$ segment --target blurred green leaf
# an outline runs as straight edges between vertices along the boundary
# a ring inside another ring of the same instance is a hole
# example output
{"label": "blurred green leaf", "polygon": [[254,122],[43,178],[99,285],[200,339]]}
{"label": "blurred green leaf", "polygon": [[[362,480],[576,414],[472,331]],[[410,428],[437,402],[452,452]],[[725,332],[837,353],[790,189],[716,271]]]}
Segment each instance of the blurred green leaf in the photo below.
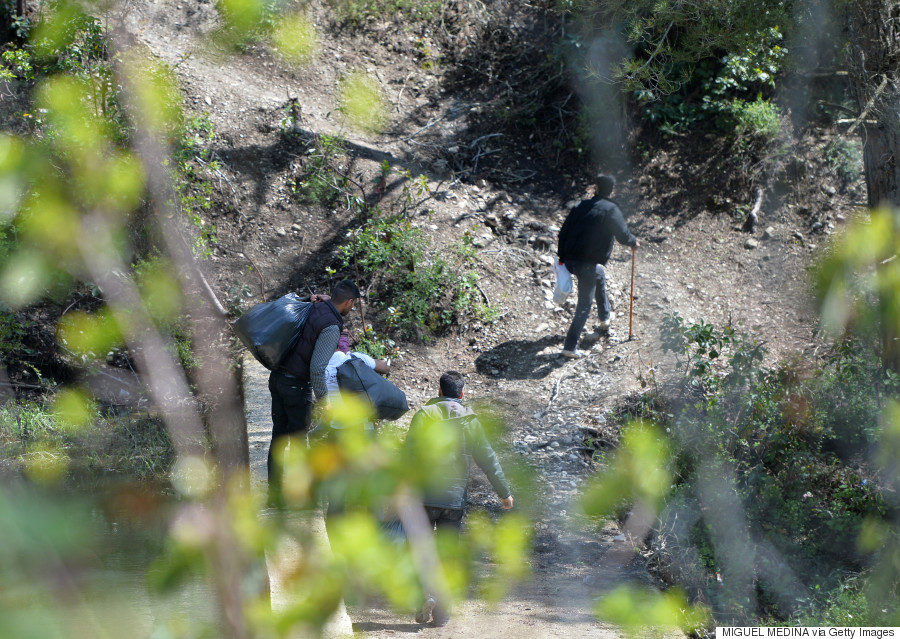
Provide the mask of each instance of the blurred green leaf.
{"label": "blurred green leaf", "polygon": [[74,311],[67,314],[61,319],[58,329],[57,339],[64,347],[80,356],[95,358],[105,358],[109,350],[123,344],[123,335],[118,325],[110,312],[106,308],[94,313]]}
{"label": "blurred green leaf", "polygon": [[65,388],[58,392],[53,402],[53,414],[59,426],[66,432],[76,433],[91,425],[96,416],[96,408],[92,400],[84,390],[76,388]]}
{"label": "blurred green leaf", "polygon": [[663,593],[627,586],[616,588],[598,602],[595,611],[599,618],[622,627],[629,636],[646,636],[648,632],[654,636],[662,636],[679,630],[689,633],[703,627],[709,621],[709,614],[706,608],[688,603],[684,593],[676,588]]}
{"label": "blurred green leaf", "polygon": [[352,125],[369,133],[376,133],[384,129],[388,121],[388,105],[381,88],[376,79],[363,72],[352,72],[341,79],[338,92],[341,109]]}
{"label": "blurred green leaf", "polygon": [[52,269],[41,254],[31,249],[20,249],[10,258],[0,276],[0,301],[13,308],[20,308],[36,300],[50,283]]}
{"label": "blurred green leaf", "polygon": [[36,56],[43,58],[52,57],[71,43],[74,36],[73,24],[86,15],[78,4],[71,0],[60,0],[56,5],[51,15],[46,19],[39,22],[32,33],[31,41],[35,46]]}
{"label": "blurred green leaf", "polygon": [[139,263],[135,268],[135,278],[143,300],[145,307],[156,322],[162,324],[176,320],[184,311],[185,299],[173,265],[170,261],[163,259],[153,259]]}
{"label": "blurred green leaf", "polygon": [[636,422],[631,424],[623,431],[619,447],[614,458],[605,470],[589,483],[582,499],[582,507],[587,515],[598,517],[609,517],[620,504],[637,500],[657,508],[668,493],[672,482],[671,472],[669,468],[672,452],[668,441],[655,426]]}
{"label": "blurred green leaf", "polygon": [[290,63],[299,65],[311,62],[314,57],[318,42],[318,36],[313,22],[304,15],[298,13],[283,17],[276,26],[272,35],[273,42],[277,51]]}
{"label": "blurred green leaf", "polygon": [[172,69],[166,65],[150,59],[136,51],[131,50],[124,57],[122,63],[128,78],[128,85],[131,90],[137,112],[131,116],[153,135],[172,137],[182,122],[182,116],[179,85]]}

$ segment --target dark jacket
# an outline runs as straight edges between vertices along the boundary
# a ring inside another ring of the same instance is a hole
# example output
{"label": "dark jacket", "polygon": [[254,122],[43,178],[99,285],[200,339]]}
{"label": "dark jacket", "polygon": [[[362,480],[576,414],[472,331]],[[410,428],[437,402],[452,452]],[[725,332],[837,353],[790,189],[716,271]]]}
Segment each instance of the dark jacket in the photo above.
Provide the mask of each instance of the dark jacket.
{"label": "dark jacket", "polygon": [[558,255],[561,262],[572,260],[588,263],[605,265],[611,256],[615,239],[624,245],[636,246],[637,238],[629,231],[619,207],[612,200],[605,198],[594,198],[582,202],[573,209],[567,217],[559,233],[558,244]]}
{"label": "dark jacket", "polygon": [[343,319],[339,312],[330,300],[315,303],[303,328],[297,344],[281,366],[282,370],[300,379],[310,381],[310,361],[320,332],[327,326],[336,325],[343,328]]}
{"label": "dark jacket", "polygon": [[[438,508],[463,509],[465,505],[467,488],[472,459],[483,470],[499,497],[503,500],[511,495],[510,490],[497,457],[486,437],[482,427],[475,414],[458,399],[439,397],[429,401],[413,416],[403,450],[417,458],[419,467],[428,459],[427,478],[423,500],[424,505]],[[429,448],[434,442],[447,442],[446,438],[436,434],[432,439],[427,431],[433,428],[452,428],[456,439],[449,447],[441,449],[441,459],[433,459],[435,451]]]}

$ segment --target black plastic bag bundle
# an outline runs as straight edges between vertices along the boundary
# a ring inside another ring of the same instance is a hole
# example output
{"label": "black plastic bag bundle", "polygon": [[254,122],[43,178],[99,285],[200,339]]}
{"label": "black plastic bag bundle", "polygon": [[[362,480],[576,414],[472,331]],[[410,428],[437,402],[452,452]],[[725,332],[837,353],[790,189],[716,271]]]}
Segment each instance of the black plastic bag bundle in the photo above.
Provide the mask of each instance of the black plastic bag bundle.
{"label": "black plastic bag bundle", "polygon": [[250,351],[257,360],[270,370],[277,369],[297,343],[304,325],[313,306],[313,302],[303,301],[296,293],[290,293],[278,299],[255,305],[234,322],[234,330],[241,341]]}
{"label": "black plastic bag bundle", "polygon": [[407,412],[409,408],[405,394],[401,389],[366,365],[362,359],[354,357],[337,367],[337,381],[342,392],[354,392],[367,397],[375,409],[378,419],[391,420],[397,419]]}

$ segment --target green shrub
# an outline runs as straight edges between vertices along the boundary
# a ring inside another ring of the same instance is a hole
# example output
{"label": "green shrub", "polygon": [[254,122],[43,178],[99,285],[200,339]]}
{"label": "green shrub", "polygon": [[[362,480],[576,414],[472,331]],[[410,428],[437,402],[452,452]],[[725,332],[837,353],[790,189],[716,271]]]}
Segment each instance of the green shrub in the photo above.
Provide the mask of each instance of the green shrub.
{"label": "green shrub", "polygon": [[22,80],[34,80],[34,70],[30,53],[23,49],[13,49],[5,50],[0,57],[2,64],[0,64],[0,80],[4,80],[9,81],[17,79]]}
{"label": "green shrub", "polygon": [[[761,96],[762,90],[769,91],[775,86],[775,78],[781,70],[788,50],[781,45],[782,35],[778,26],[773,26],[736,38],[726,46],[734,47],[724,56],[705,55],[695,60],[675,53],[662,75],[653,82],[639,81],[634,89],[634,95],[643,106],[646,119],[657,124],[664,133],[676,134],[710,123],[726,134],[735,133],[735,126],[739,127],[738,137],[748,135],[764,139],[774,139],[781,132],[777,109]],[[622,76],[636,78],[647,70],[647,62],[640,54],[623,65]],[[696,42],[685,39],[684,47],[696,46]],[[704,96],[699,101],[692,98],[697,94]],[[759,96],[753,101],[748,100],[754,95]]]}
{"label": "green shrub", "polygon": [[862,152],[858,141],[839,137],[831,139],[825,146],[825,159],[830,171],[839,178],[844,185],[849,185],[859,180],[863,173],[863,163]]}
{"label": "green shrub", "polygon": [[18,314],[5,309],[3,304],[0,304],[0,361],[6,363],[28,353],[23,341],[26,334],[26,327],[21,318]]}
{"label": "green shrub", "polygon": [[[857,343],[844,344],[815,371],[795,362],[769,368],[762,365],[764,351],[759,343],[729,326],[722,330],[702,321],[690,325],[676,314],[664,319],[663,348],[676,353],[683,373],[680,397],[664,398],[653,383],[650,394],[631,408],[634,415],[659,420],[673,444],[672,472],[675,479],[666,507],[693,524],[674,527],[671,513],[657,521],[654,546],[660,554],[683,548],[682,557],[693,557],[694,567],[675,570],[687,588],[704,590],[722,616],[769,614],[783,618],[804,604],[802,588],[790,603],[760,576],[758,608],[749,608],[718,587],[715,572],[733,570],[736,553],[748,557],[748,573],[762,576],[784,564],[810,590],[840,570],[859,570],[867,561],[856,542],[870,521],[884,521],[889,509],[876,476],[856,459],[850,465],[834,452],[833,442],[877,442],[879,406],[897,393],[897,376],[882,371]],[[725,540],[716,532],[732,526],[737,515],[746,523],[749,547],[743,548],[740,540]],[[713,504],[731,501],[741,510],[726,514]],[[708,484],[711,475],[719,478],[715,487]]]}
{"label": "green shrub", "polygon": [[88,403],[88,422],[75,429],[63,422],[52,406],[43,403],[27,402],[9,402],[0,406],[0,459],[35,478],[47,477],[50,470],[53,474],[52,478],[67,483],[96,482],[99,476],[113,474],[141,479],[165,480],[173,459],[173,450],[167,433],[162,424],[139,413],[121,416],[100,413],[92,403]]}
{"label": "green shrub", "polygon": [[210,148],[215,136],[214,127],[208,112],[197,116],[184,117],[173,137],[172,154],[175,170],[176,207],[194,230],[192,249],[196,257],[206,258],[211,255],[213,245],[216,241],[216,226],[203,219],[203,213],[212,207],[214,190],[212,179],[220,167],[218,160],[213,154]]}
{"label": "green shrub", "polygon": [[378,334],[370,327],[366,327],[361,336],[354,347],[354,349],[367,354],[376,359],[388,359],[396,356],[399,350],[394,340],[385,337]]}
{"label": "green shrub", "polygon": [[344,140],[340,135],[315,135],[306,146],[300,171],[292,178],[291,187],[294,194],[303,202],[332,206],[342,198],[353,200],[348,188],[349,180],[337,169],[340,158],[344,155]]}
{"label": "green shrub", "polygon": [[776,105],[758,96],[755,101],[751,102],[736,100],[731,103],[730,116],[735,122],[735,133],[739,146],[765,145],[775,140],[781,133],[780,113]]}
{"label": "green shrub", "polygon": [[356,268],[360,275],[372,283],[369,294],[379,308],[387,313],[385,321],[388,331],[396,330],[406,336],[428,339],[430,335],[438,335],[466,314],[483,318],[488,309],[480,305],[476,279],[468,270],[474,251],[468,236],[458,245],[443,253],[434,250],[429,237],[407,220],[396,216],[374,218],[351,235],[350,240],[341,250],[342,268]]}
{"label": "green shrub", "polygon": [[46,73],[62,74],[76,79],[84,86],[94,112],[100,118],[104,119],[112,138],[121,145],[131,136],[131,126],[122,107],[122,90],[110,61],[110,38],[99,19],[81,11],[74,11],[65,19],[54,39],[39,39],[34,45]]}

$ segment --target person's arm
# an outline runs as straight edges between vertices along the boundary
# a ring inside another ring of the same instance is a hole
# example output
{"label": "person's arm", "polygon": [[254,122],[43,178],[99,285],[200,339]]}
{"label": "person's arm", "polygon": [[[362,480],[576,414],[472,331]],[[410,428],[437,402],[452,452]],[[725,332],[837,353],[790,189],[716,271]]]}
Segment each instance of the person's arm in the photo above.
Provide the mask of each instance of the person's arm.
{"label": "person's arm", "polygon": [[571,229],[573,214],[570,212],[566,218],[559,232],[558,237],[557,254],[559,263],[565,263],[565,248],[567,243],[567,239]]}
{"label": "person's arm", "polygon": [[480,423],[475,418],[467,425],[467,433],[470,440],[472,455],[476,463],[483,471],[503,504],[504,509],[511,508],[513,503],[511,491],[496,454],[489,442]]}
{"label": "person's arm", "polygon": [[617,241],[622,244],[630,246],[634,250],[639,244],[637,239],[630,231],[626,223],[620,209],[616,206],[611,211],[608,218],[611,229]]}
{"label": "person's arm", "polygon": [[327,396],[327,387],[325,381],[325,369],[331,357],[336,351],[340,337],[340,329],[338,325],[330,325],[321,330],[315,344],[310,361],[310,380],[317,400]]}
{"label": "person's arm", "polygon": [[390,370],[390,366],[385,360],[376,359],[375,362],[374,370],[380,374],[385,376],[389,374]]}

